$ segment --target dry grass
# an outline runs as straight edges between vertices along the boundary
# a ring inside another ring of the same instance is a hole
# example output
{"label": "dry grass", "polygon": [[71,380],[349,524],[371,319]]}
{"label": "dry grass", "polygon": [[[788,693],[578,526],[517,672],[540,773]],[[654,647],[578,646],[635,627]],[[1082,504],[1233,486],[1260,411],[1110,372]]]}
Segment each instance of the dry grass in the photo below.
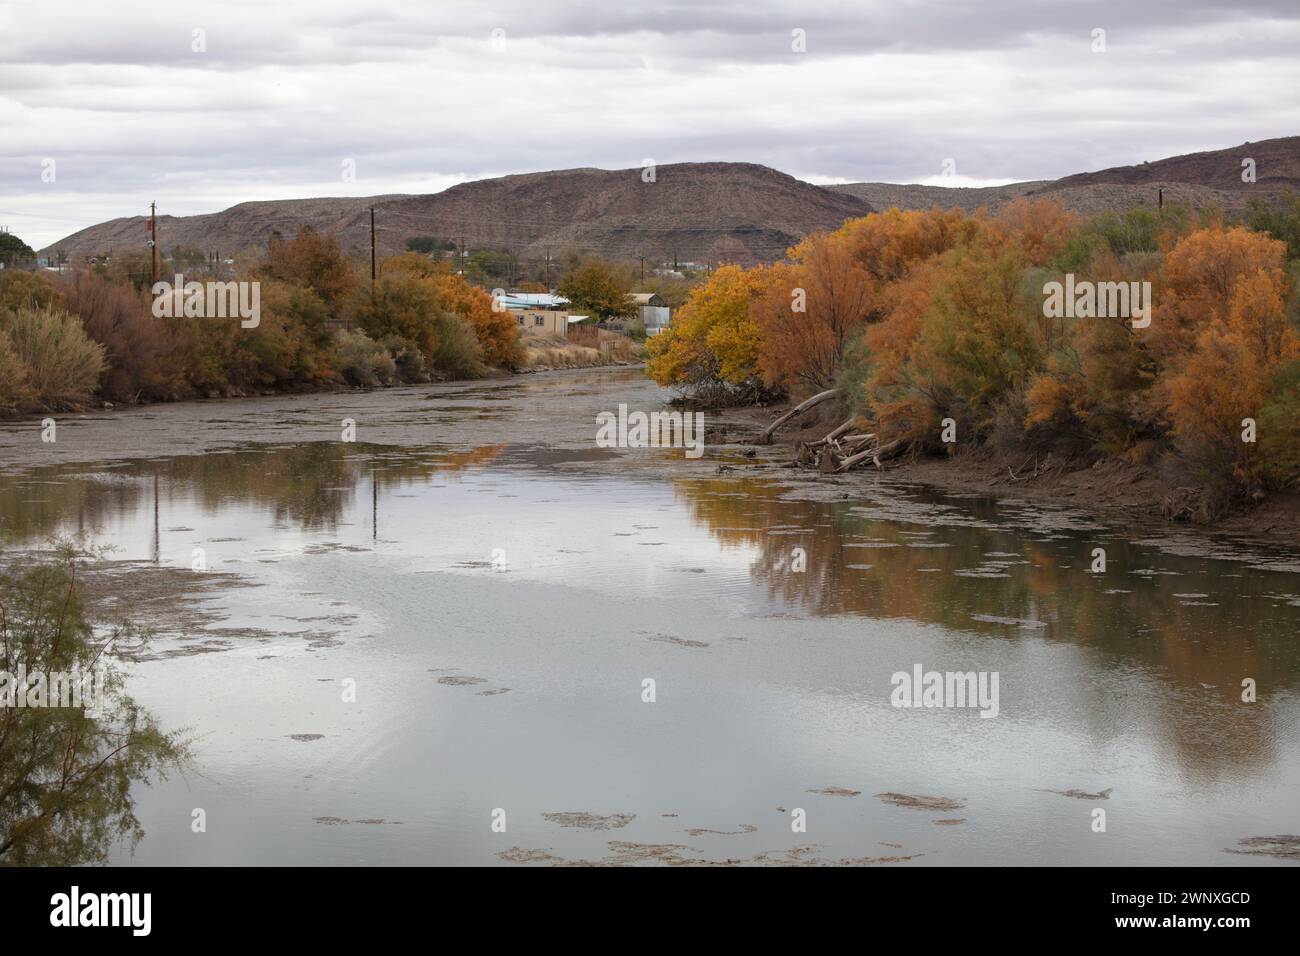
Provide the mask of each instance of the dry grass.
{"label": "dry grass", "polygon": [[625,336],[592,326],[575,326],[569,330],[568,338],[545,335],[525,335],[523,341],[525,352],[524,367],[530,370],[591,367],[634,363],[640,356],[640,349],[637,343]]}
{"label": "dry grass", "polygon": [[569,329],[568,343],[594,349],[606,354],[615,362],[633,362],[640,356],[640,347],[638,343],[625,335],[590,325],[579,324]]}

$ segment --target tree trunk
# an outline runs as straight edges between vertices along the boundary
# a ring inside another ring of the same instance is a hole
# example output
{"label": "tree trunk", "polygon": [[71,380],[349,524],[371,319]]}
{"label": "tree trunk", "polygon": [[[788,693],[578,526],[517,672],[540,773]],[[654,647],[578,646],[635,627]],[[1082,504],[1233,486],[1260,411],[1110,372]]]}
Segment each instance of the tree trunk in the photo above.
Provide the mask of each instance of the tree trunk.
{"label": "tree trunk", "polygon": [[756,439],[755,444],[765,445],[772,443],[773,437],[777,429],[788,421],[821,403],[840,394],[841,390],[837,388],[832,388],[817,394],[801,403],[771,423]]}
{"label": "tree trunk", "polygon": [[[828,470],[838,472],[845,471],[857,464],[870,458],[880,469],[880,458],[894,451],[901,444],[901,440],[896,440],[888,443],[853,454],[838,461],[837,466]],[[827,471],[827,468],[823,467],[822,471]]]}

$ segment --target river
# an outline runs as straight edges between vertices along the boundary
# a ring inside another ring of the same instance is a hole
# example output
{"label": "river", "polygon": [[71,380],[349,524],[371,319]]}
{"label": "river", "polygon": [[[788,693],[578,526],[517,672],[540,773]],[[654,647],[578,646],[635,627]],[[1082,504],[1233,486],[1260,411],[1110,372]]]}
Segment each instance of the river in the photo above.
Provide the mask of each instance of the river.
{"label": "river", "polygon": [[[41,442],[39,421],[0,426],[0,525],[10,557],[63,535],[115,549],[95,563],[89,584],[98,602],[157,630],[150,644],[126,657],[129,693],[164,725],[192,735],[191,769],[134,793],[143,838],[111,850],[113,862],[145,864],[376,864],[737,863],[1274,865],[1300,859],[1300,815],[1300,565],[1295,554],[1164,526],[1110,528],[1088,513],[1012,500],[948,495],[867,472],[836,480],[786,470],[775,451],[712,444],[698,462],[673,449],[597,449],[595,416],[620,404],[653,411],[670,396],[633,370],[591,370],[369,392],[207,402],[57,417],[57,441]],[[996,697],[958,706],[896,706],[917,670],[995,678]]]}

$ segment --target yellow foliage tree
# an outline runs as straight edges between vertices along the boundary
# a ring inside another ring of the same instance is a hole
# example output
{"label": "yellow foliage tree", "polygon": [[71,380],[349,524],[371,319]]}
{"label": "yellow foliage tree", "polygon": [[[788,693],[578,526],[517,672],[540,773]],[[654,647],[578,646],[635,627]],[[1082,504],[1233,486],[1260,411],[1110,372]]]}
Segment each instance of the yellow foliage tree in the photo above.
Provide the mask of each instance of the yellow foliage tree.
{"label": "yellow foliage tree", "polygon": [[750,314],[751,303],[762,290],[765,277],[764,270],[746,270],[730,264],[717,269],[704,284],[693,289],[685,303],[676,313],[671,328],[648,340],[648,374],[661,385],[705,385],[719,382],[734,386],[756,384],[759,374],[758,359],[763,333]]}

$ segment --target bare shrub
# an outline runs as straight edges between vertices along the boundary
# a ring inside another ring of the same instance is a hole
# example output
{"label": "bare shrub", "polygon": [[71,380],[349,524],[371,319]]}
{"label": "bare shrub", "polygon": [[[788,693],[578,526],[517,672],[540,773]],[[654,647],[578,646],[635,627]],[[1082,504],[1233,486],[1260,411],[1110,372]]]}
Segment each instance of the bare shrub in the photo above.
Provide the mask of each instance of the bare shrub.
{"label": "bare shrub", "polygon": [[86,334],[104,347],[108,365],[102,384],[102,395],[117,402],[174,398],[182,383],[184,373],[171,358],[173,349],[167,326],[152,317],[150,308],[142,294],[127,283],[114,283],[94,273],[82,272],[76,275],[64,293],[67,309],[80,316]]}

